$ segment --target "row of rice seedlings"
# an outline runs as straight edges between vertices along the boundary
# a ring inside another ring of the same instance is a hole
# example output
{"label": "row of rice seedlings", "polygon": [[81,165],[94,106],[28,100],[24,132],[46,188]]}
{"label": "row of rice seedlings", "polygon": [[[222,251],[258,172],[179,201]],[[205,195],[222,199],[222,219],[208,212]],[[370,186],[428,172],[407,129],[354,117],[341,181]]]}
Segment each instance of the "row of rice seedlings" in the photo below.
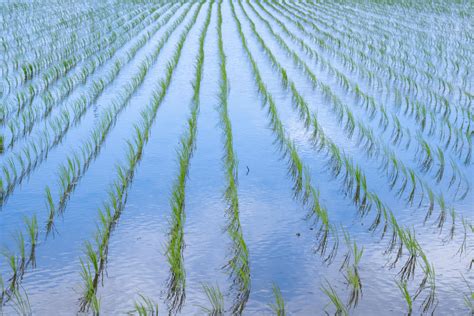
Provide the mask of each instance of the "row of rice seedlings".
{"label": "row of rice seedlings", "polygon": [[[329,221],[328,213],[326,209],[321,203],[319,199],[319,192],[313,187],[308,166],[305,165],[300,158],[294,143],[287,135],[283,125],[278,116],[278,112],[273,98],[263,81],[258,67],[249,49],[239,20],[236,14],[233,2],[229,1],[232,10],[232,14],[236,23],[239,35],[244,49],[250,62],[257,86],[258,91],[262,98],[263,106],[267,105],[267,113],[270,117],[270,127],[275,135],[275,139],[284,158],[288,161],[289,174],[294,182],[293,190],[295,198],[299,199],[304,205],[308,207],[309,217],[315,216],[316,222],[319,226],[317,236],[318,245],[315,250],[322,256],[325,256],[325,261],[330,262],[334,259],[338,246],[338,237],[337,230]],[[328,253],[328,247],[330,239],[332,239],[332,245]]]}
{"label": "row of rice seedlings", "polygon": [[[423,201],[424,192],[428,192],[430,197],[430,205],[428,211],[432,211],[435,202],[433,190],[429,187],[427,183],[423,181],[417,176],[415,176],[414,170],[405,167],[403,163],[397,159],[395,154],[388,149],[388,147],[383,145],[378,145],[381,142],[372,137],[374,134],[363,128],[363,123],[359,121],[355,121],[355,123],[348,125],[351,126],[357,125],[368,136],[366,137],[370,142],[372,148],[379,148],[383,146],[385,154],[383,157],[383,166],[382,170],[391,170],[391,172],[386,174],[391,178],[391,187],[392,189],[402,173],[405,176],[398,194],[400,195],[406,191],[406,185],[411,178],[411,190],[408,191],[407,202],[412,205],[415,195],[415,191],[418,185],[422,191],[420,206]],[[319,83],[316,78],[316,77],[305,63],[298,56],[295,52],[291,50],[279,36],[273,32],[273,34],[277,37],[278,41],[287,52],[293,56],[293,59],[304,67],[304,72],[314,84],[324,86],[324,83]],[[337,149],[337,146],[324,136],[324,133],[317,122],[312,124],[314,128],[313,135],[319,134],[321,136],[319,141],[317,141],[319,147],[323,147],[324,143],[329,141],[328,147],[332,149],[332,156],[335,158],[340,158],[340,154]],[[357,175],[358,168],[352,168],[351,173],[353,173],[355,178],[359,178],[356,182],[360,188],[361,180],[366,178]],[[351,113],[349,108],[346,104],[344,107],[340,106],[341,112]],[[442,213],[446,209],[440,203],[439,205]],[[349,158],[337,159],[338,161],[346,161],[346,165]],[[303,118],[306,127],[307,123],[310,118]],[[463,196],[467,195],[468,189],[465,189]],[[354,197],[358,203],[358,193]],[[340,169],[339,164],[336,164],[336,170]],[[468,181],[464,178],[464,183],[468,185]],[[306,103],[301,101],[298,104],[303,105]],[[436,201],[440,201],[441,199],[438,195]],[[279,65],[277,61],[273,61],[274,64]],[[299,112],[304,114],[308,113],[307,109],[305,112]],[[331,93],[337,101],[338,100],[336,96]],[[350,137],[351,130],[347,131]],[[334,102],[337,104],[342,104],[342,102]],[[391,159],[387,159],[384,157],[391,157]],[[348,113],[347,117],[352,117]],[[365,148],[368,143],[364,143]],[[445,168],[441,164],[440,168]],[[356,189],[356,193],[361,192]],[[444,159],[442,155],[440,160]],[[315,116],[312,120],[316,120]],[[340,116],[345,116],[344,113]],[[377,152],[382,151],[378,149]],[[353,182],[349,182],[351,185]]]}
{"label": "row of rice seedlings", "polygon": [[229,89],[227,77],[226,62],[226,56],[224,51],[222,33],[222,12],[221,10],[222,0],[220,0],[218,5],[217,20],[218,41],[220,78],[219,95],[219,111],[220,123],[223,129],[224,149],[224,162],[227,185],[225,191],[225,199],[228,206],[227,212],[228,220],[227,231],[232,241],[232,250],[231,257],[227,266],[233,279],[233,288],[237,288],[231,312],[241,314],[249,297],[251,281],[250,273],[248,249],[244,239],[240,219],[238,191],[238,168],[237,159],[234,151],[233,142],[232,127],[228,112],[228,95]]}
{"label": "row of rice seedlings", "polygon": [[[376,113],[381,113],[379,123],[386,132],[389,123],[384,104],[377,104],[374,98],[362,91],[358,84],[353,83],[342,73],[333,67],[325,59],[321,57],[301,39],[290,33],[284,25],[278,19],[277,22],[288,36],[294,41],[300,45],[301,49],[323,66],[340,80],[340,82],[346,90],[350,90],[358,99],[362,99],[364,104],[364,109],[368,111],[370,105],[369,118],[374,120]],[[405,150],[407,150],[411,139],[409,130],[406,128],[403,134],[399,124],[396,124],[395,116],[391,115],[395,122],[392,129],[392,135],[395,135],[394,140],[396,144],[401,144],[401,135],[407,135]],[[326,85],[320,85],[327,97],[334,100],[340,109],[338,113],[339,119],[342,120],[345,114],[339,112],[345,109]],[[457,148],[458,156],[462,155],[462,148],[465,147],[465,143],[462,139],[464,138],[463,133],[459,131],[454,134],[461,136],[452,143],[457,145],[452,148]],[[438,125],[431,111],[431,119],[430,131],[434,132],[436,130],[442,131],[439,134],[444,137],[444,128],[434,128]],[[314,35],[305,30],[301,24],[293,19],[289,21],[294,24],[303,32],[314,39]],[[413,102],[417,105],[417,109],[421,106],[422,108],[421,112],[426,116],[426,107],[425,103]],[[443,116],[443,120],[449,128],[449,137],[451,137],[451,124],[447,118]],[[324,46],[325,50],[330,49],[333,53],[342,54],[333,47]],[[467,150],[465,161],[470,160],[470,154],[471,150]],[[468,137],[467,147],[473,149]],[[405,105],[411,104],[406,97]],[[395,89],[395,94],[400,95],[399,91]],[[387,86],[387,90],[393,90],[393,88]],[[411,115],[415,112],[412,107]],[[408,106],[404,112],[407,114]],[[316,77],[312,77],[312,80],[316,80]],[[415,113],[419,113],[421,111],[417,110]],[[425,122],[422,118],[420,122]],[[353,125],[348,127],[354,128]],[[269,5],[274,6],[270,2]],[[352,122],[347,121],[348,124]],[[422,126],[424,131],[424,124]],[[271,15],[267,10],[266,12]],[[261,6],[264,11],[265,9]]]}
{"label": "row of rice seedlings", "polygon": [[[185,274],[183,252],[185,244],[184,239],[185,206],[186,194],[186,182],[189,171],[189,165],[195,149],[195,145],[197,129],[197,122],[200,105],[200,91],[202,76],[204,57],[204,43],[210,22],[212,7],[214,3],[213,0],[209,5],[207,15],[199,39],[199,45],[195,68],[195,77],[191,83],[193,87],[193,94],[191,102],[191,114],[187,121],[187,128],[181,137],[178,152],[178,172],[173,187],[171,195],[170,204],[172,211],[168,240],[166,247],[166,254],[168,262],[170,266],[170,276],[168,282],[167,301],[168,299],[170,313],[179,312],[185,300],[186,278]],[[182,45],[177,49],[181,50]]]}
{"label": "row of rice seedlings", "polygon": [[[51,114],[53,109],[79,85],[85,83],[88,76],[94,74],[97,69],[115,55],[116,52],[127,42],[160,16],[163,16],[166,10],[160,10],[151,15],[145,15],[139,20],[133,21],[133,24],[123,26],[117,31],[120,36],[112,45],[105,46],[104,50],[98,54],[93,55],[85,62],[69,77],[61,79],[61,82],[56,87],[45,88],[44,92],[40,95],[40,91],[35,91],[33,95],[41,99],[41,104],[36,103],[29,107],[24,109],[18,118],[9,120],[8,127],[11,136],[9,142],[8,147],[12,150],[16,141],[31,133],[34,126],[45,119]],[[166,7],[162,8],[167,10],[174,12]],[[177,6],[174,10],[178,10]]]}
{"label": "row of rice seedlings", "polygon": [[[435,126],[439,121],[447,126],[448,116],[451,112],[451,108],[455,110],[455,117],[453,122],[458,122],[459,111],[464,119],[459,120],[461,127],[455,130],[454,137],[459,136],[458,141],[462,149],[466,139],[465,135],[469,131],[470,121],[465,125],[465,119],[473,115],[469,110],[464,107],[460,107],[456,104],[450,105],[448,101],[444,96],[432,91],[425,97],[429,102],[405,102],[406,105],[405,114],[407,114],[410,105],[410,115],[416,114],[415,118],[420,125],[424,128],[423,124],[426,119],[426,112],[424,117],[419,117],[420,112],[420,108],[426,110],[426,105],[430,106],[434,105],[434,111],[430,112],[431,123],[431,127]],[[388,68],[387,72],[391,77],[393,73],[395,83],[385,80],[384,84],[389,92],[396,88],[392,85],[407,81],[412,86],[417,86],[420,81],[407,77],[399,77],[394,69],[390,67],[388,61],[382,62],[373,57],[374,54],[366,54],[360,51],[355,54],[353,50],[355,45],[348,45],[350,52],[347,57],[340,49],[336,50],[331,46],[325,46],[325,48],[332,49],[332,53],[342,58],[345,63],[349,61],[352,71],[354,67],[362,67],[362,63],[371,57],[371,63],[377,63],[377,69],[384,68]],[[434,117],[433,113],[438,113],[442,110],[444,111],[441,120],[434,121]],[[363,56],[362,60],[358,63],[353,61],[351,56]],[[314,17],[308,15],[306,11],[299,11],[300,14],[305,15],[314,20]],[[334,38],[331,33],[321,32],[327,37]],[[314,23],[304,20],[304,21],[314,28]],[[333,28],[334,33],[341,32],[330,25],[329,27]],[[436,128],[440,132],[446,130],[443,128]],[[365,72],[370,74],[370,70],[365,69]],[[430,128],[430,131],[434,131],[436,129]],[[416,107],[416,111],[414,111],[414,104]],[[404,99],[408,101],[408,96]],[[405,91],[410,95],[409,91]],[[459,151],[459,147],[455,150]],[[340,47],[340,40],[338,44]]]}
{"label": "row of rice seedlings", "polygon": [[[29,54],[33,53],[37,54],[36,58],[32,60],[29,58],[19,65],[19,71],[11,74],[4,79],[8,91],[10,91],[15,87],[19,87],[33,80],[37,76],[43,75],[39,84],[47,86],[52,82],[64,75],[78,63],[86,58],[105,45],[109,44],[108,38],[106,37],[108,33],[114,35],[113,30],[106,27],[106,24],[120,19],[117,13],[112,15],[107,11],[102,13],[103,16],[100,20],[99,32],[92,32],[81,35],[70,36],[72,43],[67,44],[59,38],[55,41],[59,47],[59,51],[55,49],[54,44],[47,47],[47,51],[37,52],[30,48]],[[11,100],[26,101],[18,104],[12,103],[15,107],[10,109],[15,112],[7,112],[7,115],[18,113],[27,103],[35,93],[35,85],[29,85],[26,89],[22,89],[22,99],[14,98]],[[125,20],[120,23],[125,23],[131,17],[130,12],[126,12]],[[132,14],[137,14],[137,12],[132,11]],[[103,34],[106,29],[108,29],[107,33]],[[115,24],[117,28],[120,24]],[[118,13],[123,15],[123,12]],[[75,40],[78,38],[82,40]]]}
{"label": "row of rice seedlings", "polygon": [[202,284],[203,289],[206,296],[211,306],[209,307],[201,306],[201,310],[205,313],[210,316],[223,316],[225,311],[224,304],[224,297],[218,286],[214,286],[207,284]]}
{"label": "row of rice seedlings", "polygon": [[142,122],[135,126],[135,135],[132,142],[128,141],[127,161],[125,165],[119,165],[117,168],[117,178],[112,185],[109,194],[109,200],[99,212],[100,222],[95,238],[95,249],[91,242],[87,242],[85,248],[85,259],[81,259],[81,265],[82,269],[81,274],[84,283],[82,297],[80,303],[80,312],[88,311],[91,306],[94,313],[99,314],[100,302],[97,296],[97,290],[99,281],[103,273],[107,259],[109,241],[113,229],[118,221],[125,206],[128,189],[133,179],[136,167],[141,159],[144,146],[148,139],[151,127],[155,119],[158,109],[163,101],[171,81],[172,77],[180,58],[184,42],[189,32],[195,23],[203,3],[201,2],[182,32],[175,51],[166,69],[164,78],[160,80],[155,88],[150,104],[146,109],[141,112]]}
{"label": "row of rice seedlings", "polygon": [[191,8],[189,5],[176,20],[168,26],[166,31],[156,46],[144,59],[140,64],[137,71],[120,90],[120,91],[111,102],[111,106],[104,112],[99,121],[91,132],[90,136],[82,145],[79,151],[73,152],[59,168],[59,198],[57,203],[52,202],[50,191],[46,186],[46,202],[49,211],[49,215],[47,225],[47,232],[50,232],[53,227],[55,218],[58,214],[62,214],[66,207],[69,198],[82,177],[87,171],[91,163],[99,154],[103,144],[116,122],[120,114],[127,106],[130,99],[134,94],[142,83],[150,68],[155,61],[164,46],[176,28],[184,19]]}
{"label": "row of rice seedlings", "polygon": [[22,231],[18,231],[15,237],[17,252],[6,249],[2,254],[3,255],[10,268],[10,276],[6,284],[0,277],[0,286],[1,290],[0,295],[0,310],[1,312],[1,307],[15,297],[16,293],[19,289],[21,281],[28,266],[30,265],[35,266],[36,262],[36,248],[38,240],[38,226],[36,216],[32,216],[31,218],[24,218],[24,224],[26,228],[27,242]]}
{"label": "row of rice seedlings", "polygon": [[[407,32],[407,24],[395,26],[397,20],[387,21],[386,16],[377,18],[378,22],[384,20],[384,24],[375,23],[365,24],[360,21],[361,15],[366,13],[359,11],[353,13],[351,8],[346,7],[344,13],[346,17],[347,23],[341,24],[339,31],[346,30],[344,36],[352,40],[352,38],[359,44],[370,41],[370,45],[366,45],[370,51],[374,51],[383,52],[382,57],[389,58],[394,61],[404,61],[400,66],[402,71],[411,70],[417,74],[420,73],[434,86],[435,82],[439,91],[442,90],[442,93],[452,94],[456,90],[462,94],[466,92],[465,88],[455,86],[439,73],[442,67],[436,68],[431,62],[434,53],[425,49],[426,46],[435,46],[431,43],[426,41],[427,37],[423,34],[416,36],[416,40],[403,38],[400,34]],[[327,6],[322,7],[318,5],[318,11],[311,10],[306,9],[308,13],[317,12],[324,18],[332,16],[337,16],[341,13],[336,10],[332,10]],[[386,42],[381,45],[378,40],[385,39],[388,32],[391,35],[388,42],[394,42],[391,47],[396,46],[397,50],[393,51],[382,48],[387,46]],[[413,46],[406,45],[407,40],[411,42],[415,49],[419,49],[420,53],[408,58],[406,54],[410,54],[410,50]],[[445,63],[445,68],[448,66],[449,62],[453,62],[453,56],[446,55],[438,59]],[[446,54],[446,47],[440,47],[440,42],[435,47],[438,54]],[[387,22],[395,22],[388,27]],[[416,29],[412,29],[416,34],[420,34]],[[409,59],[413,59],[413,63],[409,63]],[[417,22],[421,17],[417,15]],[[383,59],[381,61],[389,61]]]}
{"label": "row of rice seedlings", "polygon": [[0,205],[4,204],[8,197],[23,180],[47,158],[49,151],[59,144],[63,139],[71,127],[77,125],[86,113],[90,106],[100,95],[104,90],[116,77],[124,65],[128,63],[150,38],[155,33],[172,18],[173,14],[170,12],[163,20],[155,25],[152,30],[143,34],[127,52],[113,63],[112,67],[99,78],[93,81],[89,89],[84,92],[69,104],[70,107],[63,108],[56,118],[50,120],[47,124],[46,128],[38,132],[38,134],[27,142],[21,151],[15,153],[10,157],[5,158],[6,163],[1,168],[4,176],[0,179]]}
{"label": "row of rice seedlings", "polygon": [[[402,250],[404,245],[410,253],[410,257],[404,267],[402,267],[401,274],[402,279],[408,278],[413,274],[409,273],[408,276],[404,272],[410,267],[409,271],[414,273],[415,265],[411,262],[424,253],[419,245],[411,234],[406,234],[399,226],[390,210],[380,202],[380,200],[375,193],[367,191],[367,184],[364,176],[362,172],[358,167],[354,167],[350,159],[346,158],[342,160],[343,154],[341,154],[337,146],[320,130],[317,134],[321,136],[318,146],[328,147],[332,165],[332,169],[336,176],[339,174],[343,167],[343,161],[346,168],[345,185],[349,184],[350,190],[352,193],[352,187],[353,179],[355,179],[356,189],[353,201],[355,205],[360,207],[365,212],[369,210],[373,204],[377,204],[378,214],[376,221],[383,214],[386,222],[384,230],[387,228],[387,223],[391,226],[393,235],[391,245],[398,240],[400,246],[400,250],[397,255],[395,262],[402,256],[401,248]],[[360,279],[353,273],[348,278],[355,286],[354,296],[357,296],[360,283]],[[364,198],[361,197],[361,188],[364,189]],[[320,129],[319,125],[315,119],[315,126]],[[432,305],[433,301],[428,301],[428,306]],[[378,224],[372,226],[374,230]],[[425,288],[421,284],[420,289]],[[353,305],[355,298],[351,300]],[[300,104],[307,104],[305,101]]]}

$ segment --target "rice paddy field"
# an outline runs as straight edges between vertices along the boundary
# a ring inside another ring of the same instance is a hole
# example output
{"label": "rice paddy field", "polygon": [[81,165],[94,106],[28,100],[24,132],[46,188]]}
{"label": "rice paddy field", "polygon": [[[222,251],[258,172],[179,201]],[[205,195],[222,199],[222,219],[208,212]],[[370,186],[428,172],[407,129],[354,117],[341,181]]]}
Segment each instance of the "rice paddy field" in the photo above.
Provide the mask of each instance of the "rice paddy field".
{"label": "rice paddy field", "polygon": [[177,1],[93,1],[50,0],[0,2],[0,315],[164,315],[474,315],[474,174],[473,157],[474,125],[474,5],[472,1],[349,0],[345,1],[241,0]]}

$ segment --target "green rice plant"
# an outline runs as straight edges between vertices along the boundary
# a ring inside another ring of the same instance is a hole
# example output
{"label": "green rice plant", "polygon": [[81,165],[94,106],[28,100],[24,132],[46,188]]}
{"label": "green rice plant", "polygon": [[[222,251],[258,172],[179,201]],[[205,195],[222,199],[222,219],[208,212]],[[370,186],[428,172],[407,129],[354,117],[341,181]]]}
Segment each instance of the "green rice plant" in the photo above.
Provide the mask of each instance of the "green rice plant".
{"label": "green rice plant", "polygon": [[423,263],[422,267],[424,276],[415,294],[414,299],[415,299],[427,288],[428,292],[421,305],[421,310],[422,308],[423,313],[427,313],[430,309],[435,310],[438,303],[436,291],[436,278],[434,266],[429,262],[424,252],[421,251],[420,254]]}
{"label": "green rice plant", "polygon": [[53,228],[55,213],[55,207],[51,192],[49,186],[46,186],[45,188],[46,200],[46,204],[48,211],[49,216],[48,217],[47,227],[47,231],[51,231],[52,227]]}
{"label": "green rice plant", "polygon": [[466,285],[468,289],[468,294],[464,294],[464,303],[468,309],[470,314],[474,314],[474,292],[472,288],[464,276],[464,275],[461,274],[461,276],[466,284]]}
{"label": "green rice plant", "polygon": [[411,315],[413,308],[413,299],[408,290],[406,281],[397,281],[396,283],[407,305],[408,309],[407,315]]}
{"label": "green rice plant", "polygon": [[95,286],[92,272],[91,272],[89,263],[84,263],[81,258],[81,275],[83,282],[83,290],[81,306],[83,304],[93,304],[92,302],[96,301]]}
{"label": "green rice plant", "polygon": [[15,288],[12,292],[12,305],[13,309],[17,315],[29,316],[33,314],[30,303],[28,295],[24,289],[22,288]]}
{"label": "green rice plant", "polygon": [[36,265],[36,259],[35,252],[37,243],[38,235],[38,227],[36,215],[32,215],[31,219],[27,218],[24,219],[27,229],[29,240],[30,247],[30,251],[27,263],[27,265],[31,262],[33,269]]}
{"label": "green rice plant", "polygon": [[269,305],[275,315],[280,316],[284,316],[286,315],[284,302],[280,289],[276,284],[273,284],[273,293],[275,298],[275,302],[270,304]]}
{"label": "green rice plant", "polygon": [[219,316],[224,315],[224,297],[220,290],[218,286],[214,286],[207,284],[202,284],[202,287],[207,297],[209,302],[211,305],[211,307],[207,307],[201,306],[202,311],[208,315],[215,316]]}
{"label": "green rice plant", "polygon": [[151,299],[141,294],[139,294],[139,300],[134,302],[134,309],[132,312],[133,314],[137,314],[140,316],[158,316],[158,310],[159,312],[158,304],[156,303]]}
{"label": "green rice plant", "polygon": [[351,290],[349,296],[348,307],[356,307],[360,298],[362,295],[362,285],[359,273],[359,264],[364,250],[363,248],[359,248],[355,240],[352,240],[348,232],[343,229],[344,237],[345,241],[348,251],[345,255],[341,268],[345,270],[345,277],[348,284]]}
{"label": "green rice plant", "polygon": [[336,291],[328,281],[326,279],[326,284],[321,287],[322,292],[330,299],[330,303],[326,304],[326,308],[331,302],[335,309],[335,315],[340,316],[345,316],[349,315],[347,309],[342,300],[339,296]]}
{"label": "green rice plant", "polygon": [[463,229],[463,238],[460,246],[457,252],[461,257],[465,252],[466,254],[467,249],[468,237],[467,239],[468,232],[470,233],[474,233],[474,225],[467,220],[463,215],[461,218],[461,221]]}

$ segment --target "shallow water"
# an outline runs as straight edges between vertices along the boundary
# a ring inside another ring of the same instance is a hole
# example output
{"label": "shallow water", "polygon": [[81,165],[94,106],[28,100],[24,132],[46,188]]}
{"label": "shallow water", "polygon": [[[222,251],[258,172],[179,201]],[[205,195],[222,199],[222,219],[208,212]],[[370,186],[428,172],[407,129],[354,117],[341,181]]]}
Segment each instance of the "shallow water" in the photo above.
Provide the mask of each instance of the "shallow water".
{"label": "shallow water", "polygon": [[[430,171],[424,172],[420,166],[423,156],[418,144],[421,136],[434,150],[443,144],[437,134],[429,135],[414,116],[399,110],[395,90],[412,103],[430,105],[433,95],[445,97],[453,111],[447,119],[453,128],[466,131],[463,140],[472,132],[472,94],[472,35],[473,24],[465,21],[474,13],[469,7],[447,3],[429,7],[373,4],[301,4],[293,1],[280,4],[233,2],[249,49],[268,91],[273,97],[287,138],[292,141],[328,214],[328,221],[338,229],[339,245],[336,257],[329,264],[317,251],[318,243],[315,217],[308,217],[308,207],[295,197],[287,157],[283,156],[271,126],[268,106],[259,93],[249,59],[242,44],[230,3],[222,1],[222,29],[229,91],[228,100],[235,155],[238,162],[238,190],[240,225],[249,254],[250,294],[243,315],[273,314],[269,305],[275,301],[272,285],[280,287],[287,314],[306,315],[332,314],[336,311],[321,288],[331,285],[347,306],[350,289],[341,265],[348,250],[342,232],[347,231],[363,252],[358,269],[363,294],[357,306],[349,308],[350,315],[402,315],[407,313],[406,303],[397,285],[400,270],[408,256],[406,248],[394,267],[396,252],[386,253],[391,233],[382,234],[383,224],[374,231],[369,230],[375,215],[373,207],[367,216],[361,217],[341,177],[336,177],[331,170],[327,151],[317,151],[311,141],[311,126],[307,129],[295,108],[291,90],[281,84],[280,73],[251,29],[247,15],[254,23],[259,34],[306,102],[311,114],[315,114],[326,136],[364,172],[368,186],[392,212],[399,226],[412,231],[436,273],[436,303],[428,311],[438,315],[458,315],[470,313],[465,298],[474,286],[474,276],[470,267],[474,249],[471,226],[474,219],[473,162],[464,163],[465,154],[473,150],[465,145],[462,157],[451,147],[443,150],[446,161],[443,179],[438,183],[435,176],[439,161],[437,155]],[[80,262],[86,262],[85,243],[94,241],[100,220],[98,209],[103,209],[117,174],[117,165],[125,163],[127,144],[151,98],[165,74],[180,37],[199,4],[190,3],[177,10],[170,22],[154,33],[90,106],[78,125],[70,128],[60,143],[52,148],[45,159],[13,191],[0,209],[0,248],[21,258],[16,235],[21,230],[29,247],[24,218],[38,217],[39,232],[35,267],[29,264],[20,280],[20,294],[27,299],[33,315],[65,315],[78,313],[84,285]],[[184,42],[181,55],[165,97],[161,104],[126,196],[124,208],[111,234],[105,268],[97,289],[101,313],[108,315],[131,312],[140,294],[157,302],[161,313],[175,313],[166,297],[171,272],[166,253],[172,216],[171,196],[178,172],[179,142],[187,128],[201,31],[211,2],[206,1]],[[230,312],[236,293],[227,265],[234,250],[228,232],[223,128],[219,114],[220,57],[218,51],[218,2],[213,2],[210,23],[204,42],[204,59],[195,149],[186,179],[183,265],[186,277],[185,298],[180,314],[202,314],[210,304],[203,290],[203,284],[215,285],[223,292],[226,314]],[[95,158],[70,195],[65,211],[56,218],[53,233],[45,233],[48,214],[44,187],[50,187],[54,200],[58,200],[60,167],[73,151],[79,152],[102,116],[138,69],[140,63],[155,49],[167,28],[190,4],[191,10],[171,35],[121,113]],[[378,141],[394,152],[399,162],[416,172],[417,179],[445,199],[448,212],[442,229],[436,224],[441,209],[437,201],[431,218],[424,222],[429,202],[427,194],[417,187],[413,204],[407,201],[407,192],[397,196],[397,189],[390,189],[388,172],[380,167],[380,157],[370,156],[357,139],[357,131],[350,137],[323,91],[314,87],[302,67],[298,66],[255,12],[254,8],[281,38],[353,114],[354,119],[375,132]],[[336,70],[373,99],[377,106],[386,108],[389,119],[387,131],[383,132],[376,119],[371,120],[361,101],[335,77]],[[47,122],[59,116],[61,110],[83,93],[132,45],[128,43],[54,108]],[[452,92],[440,90],[441,86],[426,79],[428,56],[438,52],[429,45],[436,40],[440,43],[442,57],[433,56],[433,64],[442,63],[433,76],[452,84]],[[39,121],[30,134],[0,154],[0,166],[8,167],[8,159],[15,157],[45,125]],[[393,117],[398,117],[411,142],[408,148],[392,143]],[[418,256],[414,278],[408,280],[408,291],[413,297],[423,277],[423,260]],[[394,81],[378,63],[389,65],[399,76],[417,83],[417,93],[405,82]],[[0,258],[0,274],[5,284],[9,284],[12,273],[6,255]],[[13,298],[5,302],[2,310],[6,315],[18,313],[19,299]],[[447,26],[465,25],[450,38],[442,28],[432,25],[434,18]],[[413,314],[419,314],[428,289],[413,301]],[[4,7],[2,21],[8,21],[7,15],[23,14],[20,10]],[[372,42],[363,44],[351,38],[350,34],[364,34]],[[301,39],[319,58],[313,58],[294,39]],[[384,85],[375,87],[367,77],[369,71]],[[461,199],[455,193],[458,183],[468,193]],[[354,59],[356,69],[351,70],[341,56]],[[384,60],[377,51],[384,45],[390,47]],[[393,60],[404,60],[411,65],[403,69]],[[453,186],[449,186],[450,178],[455,171],[459,174]],[[296,38],[290,37],[276,21],[280,21]],[[9,136],[7,122],[2,125],[2,135]],[[336,57],[333,46],[337,39],[341,43]],[[300,13],[305,10],[312,16],[303,20]],[[439,113],[434,113],[436,122],[444,125]],[[335,20],[339,15],[347,17],[347,23]],[[354,52],[365,52],[367,59],[359,55],[350,55]],[[326,47],[313,38],[324,40]],[[144,10],[150,6],[135,4]],[[303,30],[293,22],[299,20]],[[384,14],[394,11],[393,17]]]}

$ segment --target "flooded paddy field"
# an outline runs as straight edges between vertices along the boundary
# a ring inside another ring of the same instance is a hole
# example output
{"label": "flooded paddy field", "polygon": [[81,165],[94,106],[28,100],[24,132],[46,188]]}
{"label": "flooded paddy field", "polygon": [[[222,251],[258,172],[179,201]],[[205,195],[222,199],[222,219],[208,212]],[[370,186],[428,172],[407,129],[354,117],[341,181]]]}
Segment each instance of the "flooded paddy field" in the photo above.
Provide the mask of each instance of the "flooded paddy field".
{"label": "flooded paddy field", "polygon": [[473,157],[474,125],[474,5],[468,1],[281,1],[257,0],[159,1],[4,1],[0,6],[0,315],[204,315],[470,315],[474,313],[474,172]]}

